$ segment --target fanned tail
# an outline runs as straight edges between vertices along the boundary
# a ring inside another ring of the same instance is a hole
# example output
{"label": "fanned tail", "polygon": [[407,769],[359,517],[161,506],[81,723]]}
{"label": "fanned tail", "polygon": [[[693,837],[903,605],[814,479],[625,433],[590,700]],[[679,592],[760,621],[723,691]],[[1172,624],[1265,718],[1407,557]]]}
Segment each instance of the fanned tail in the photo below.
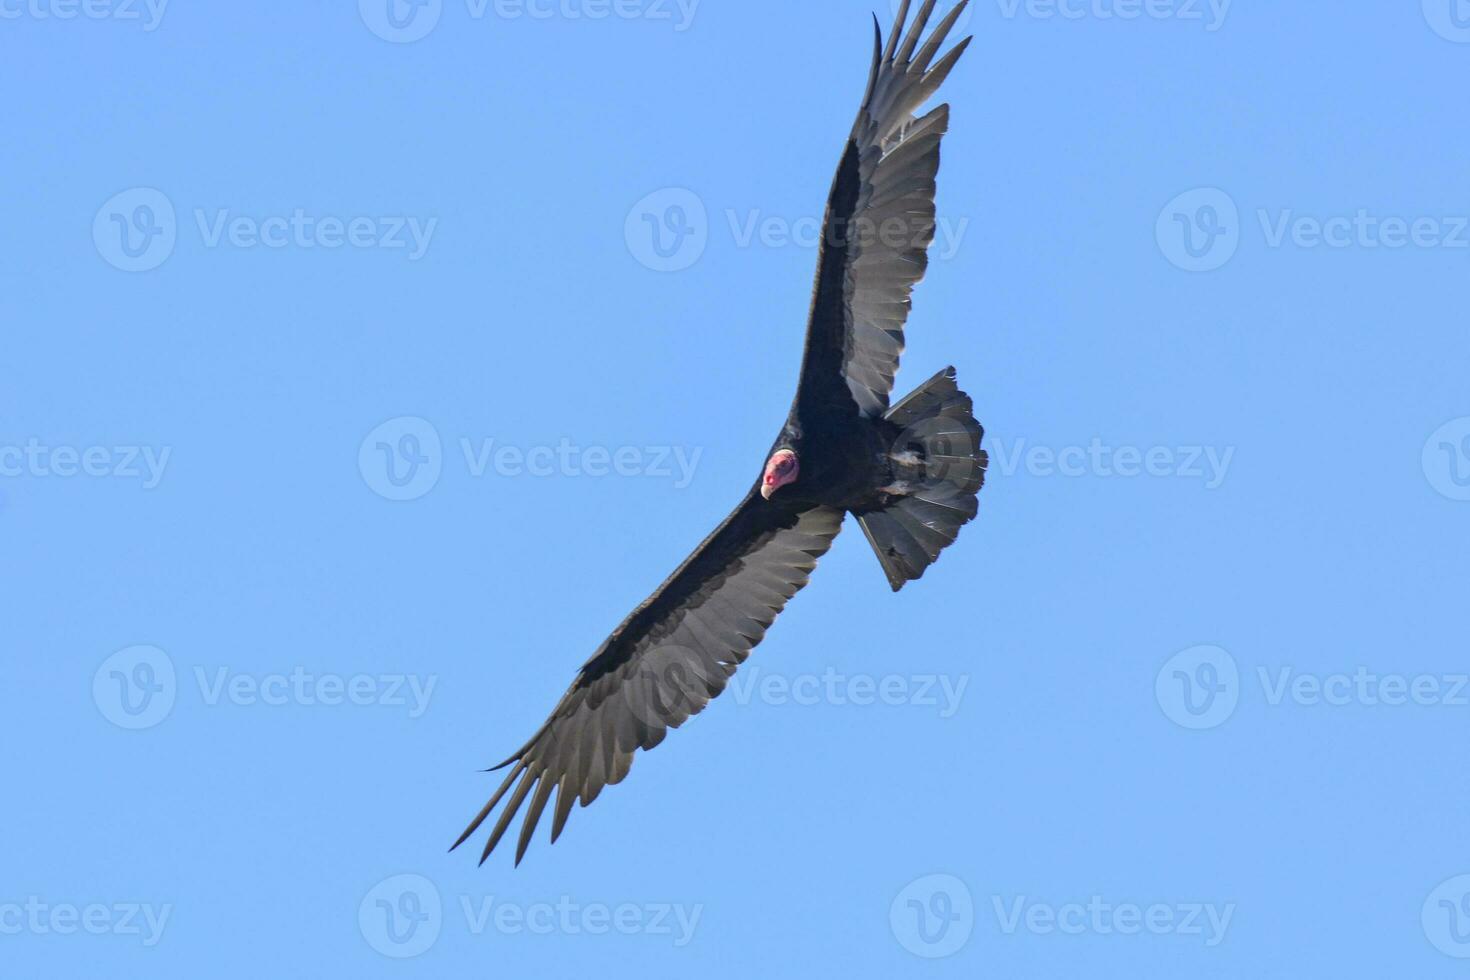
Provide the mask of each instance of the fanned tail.
{"label": "fanned tail", "polygon": [[984,428],[973,418],[971,398],[956,386],[953,366],[937,374],[890,409],[883,417],[899,430],[890,454],[894,465],[894,481],[883,489],[883,505],[855,514],[895,592],[910,580],[919,579],[947,546],[955,541],[960,528],[976,516],[978,505],[977,495],[983,484],[989,456],[981,449]]}

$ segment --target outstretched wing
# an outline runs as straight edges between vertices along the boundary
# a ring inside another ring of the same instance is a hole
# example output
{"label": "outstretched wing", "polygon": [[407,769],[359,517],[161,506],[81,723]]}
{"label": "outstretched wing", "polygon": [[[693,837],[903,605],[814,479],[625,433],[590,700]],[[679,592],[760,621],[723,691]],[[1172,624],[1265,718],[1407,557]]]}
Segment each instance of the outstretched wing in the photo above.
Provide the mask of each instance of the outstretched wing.
{"label": "outstretched wing", "polygon": [[514,785],[480,858],[483,864],[529,794],[530,800],[515,853],[518,865],[554,788],[558,791],[550,839],[559,837],[575,799],[588,806],[606,785],[620,782],[629,770],[635,749],[650,749],[716,697],[789,600],[802,587],[840,529],[844,511],[821,506],[798,510],[763,500],[753,489],[738,507],[660,587],[621,624],[586,663],[550,717],[518,752],[496,769],[514,764],[504,781],[455,844],[456,848],[475,832]]}
{"label": "outstretched wing", "polygon": [[797,403],[798,413],[805,417],[836,412],[878,417],[887,409],[903,346],[912,288],[923,277],[935,228],[935,181],[940,159],[940,142],[948,127],[948,105],[940,105],[918,120],[913,114],[934,95],[970,42],[967,37],[936,62],[934,58],[969,0],[963,0],[939,23],[922,47],[918,45],[937,0],[925,0],[910,30],[903,34],[911,0],[903,0],[886,47],[878,32],[867,90],[834,182],[828,204]]}

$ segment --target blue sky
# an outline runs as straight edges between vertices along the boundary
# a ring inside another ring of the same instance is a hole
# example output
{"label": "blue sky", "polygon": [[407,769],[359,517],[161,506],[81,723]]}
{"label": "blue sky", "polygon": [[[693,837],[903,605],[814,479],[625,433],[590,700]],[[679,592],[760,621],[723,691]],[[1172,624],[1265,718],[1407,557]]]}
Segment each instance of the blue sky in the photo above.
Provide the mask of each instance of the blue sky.
{"label": "blue sky", "polygon": [[483,773],[532,733],[586,656],[723,515],[750,483],[790,401],[815,258],[811,232],[866,76],[872,4],[560,0],[277,5],[0,0],[5,221],[0,222],[0,586],[6,617],[0,723],[9,804],[0,811],[0,954],[10,974],[38,977],[605,975],[1451,977],[1470,953],[1470,794],[1455,767],[1470,711],[1465,615],[1470,518],[1470,345],[1463,300],[1470,249],[1470,131],[1464,126],[1470,7],[1441,0],[1402,4],[980,0],[967,24],[977,40],[945,89],[955,110],[940,177],[940,242],[915,302],[901,392],[952,362],[987,428],[993,463],[979,518],[925,578],[895,596],[852,526],[728,691],[512,872],[509,856],[444,851],[493,786]]}

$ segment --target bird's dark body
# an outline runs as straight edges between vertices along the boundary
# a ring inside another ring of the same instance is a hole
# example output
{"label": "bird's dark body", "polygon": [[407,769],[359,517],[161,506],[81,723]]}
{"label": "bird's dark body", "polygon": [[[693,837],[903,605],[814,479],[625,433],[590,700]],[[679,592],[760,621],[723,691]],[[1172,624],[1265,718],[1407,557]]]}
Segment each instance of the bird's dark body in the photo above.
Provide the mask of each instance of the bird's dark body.
{"label": "bird's dark body", "polygon": [[935,226],[935,179],[949,115],[945,104],[918,118],[917,111],[938,89],[969,43],[968,37],[940,57],[939,51],[968,0],[962,0],[920,45],[936,0],[924,0],[912,28],[904,33],[911,0],[900,0],[895,26],[885,45],[877,29],[867,89],[830,189],[796,395],[759,478],[729,515],[662,584],[619,625],[586,661],[549,718],[503,766],[512,769],[454,846],[469,838],[503,799],[507,799],[481,856],[488,857],[523,804],[528,807],[515,852],[518,864],[554,791],[551,841],[558,839],[574,801],[585,806],[627,774],[636,750],[649,750],[717,695],[825,554],[849,513],[863,529],[894,592],[921,576],[975,515],[986,462],[969,396],[957,387],[953,368],[939,372],[894,405],[889,402],[903,347],[912,288],[924,275]]}
{"label": "bird's dark body", "polygon": [[823,224],[823,250],[817,267],[798,391],[785,424],[767,457],[782,449],[792,449],[802,461],[800,478],[782,490],[788,499],[808,504],[822,504],[850,511],[870,507],[878,501],[877,488],[888,485],[893,472],[885,454],[899,430],[883,419],[863,416],[841,375],[847,326],[840,315],[845,293],[846,270],[856,231],[852,218],[861,188],[858,146],[849,139],[834,179]]}
{"label": "bird's dark body", "polygon": [[898,474],[889,454],[902,430],[882,419],[849,418],[841,420],[822,420],[816,425],[787,425],[772,449],[792,448],[801,458],[801,475],[796,481],[781,489],[791,504],[830,506],[850,512],[862,512],[879,505],[885,497],[878,489],[890,485]]}

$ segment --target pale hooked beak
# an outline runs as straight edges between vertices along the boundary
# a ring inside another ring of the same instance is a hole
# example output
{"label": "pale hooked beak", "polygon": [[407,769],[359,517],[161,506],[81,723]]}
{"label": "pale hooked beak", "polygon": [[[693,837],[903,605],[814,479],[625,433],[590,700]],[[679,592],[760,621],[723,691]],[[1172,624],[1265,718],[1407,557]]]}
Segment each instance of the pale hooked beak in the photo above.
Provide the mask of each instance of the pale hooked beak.
{"label": "pale hooked beak", "polygon": [[799,473],[799,465],[796,453],[786,448],[773,454],[767,464],[761,481],[760,492],[764,500],[770,500],[773,494],[781,487],[795,481]]}

